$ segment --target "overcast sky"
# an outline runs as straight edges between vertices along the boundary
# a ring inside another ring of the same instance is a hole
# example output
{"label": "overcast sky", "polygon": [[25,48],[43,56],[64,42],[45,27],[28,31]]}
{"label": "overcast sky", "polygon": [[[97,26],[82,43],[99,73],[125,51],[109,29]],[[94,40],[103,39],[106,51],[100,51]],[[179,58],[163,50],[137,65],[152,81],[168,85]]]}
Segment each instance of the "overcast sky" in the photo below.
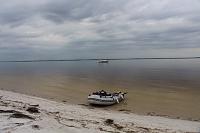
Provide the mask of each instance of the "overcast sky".
{"label": "overcast sky", "polygon": [[200,56],[200,0],[38,0],[0,0],[0,60],[27,59],[60,59],[83,58],[91,58],[144,57],[162,57],[185,56]]}

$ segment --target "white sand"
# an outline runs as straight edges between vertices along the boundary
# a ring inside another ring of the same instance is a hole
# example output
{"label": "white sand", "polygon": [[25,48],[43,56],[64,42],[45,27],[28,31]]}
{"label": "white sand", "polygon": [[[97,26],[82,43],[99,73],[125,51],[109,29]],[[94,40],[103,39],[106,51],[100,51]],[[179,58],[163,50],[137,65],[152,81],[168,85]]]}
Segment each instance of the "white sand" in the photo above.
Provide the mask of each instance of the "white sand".
{"label": "white sand", "polygon": [[[138,115],[130,113],[129,114],[121,112],[113,111],[106,111],[78,105],[72,105],[61,103],[56,102],[44,99],[6,91],[0,90],[0,110],[13,110],[18,111],[34,118],[34,120],[26,118],[13,118],[9,117],[14,113],[5,113],[0,112],[0,133],[47,133],[87,133],[110,132],[130,132],[128,133],[135,132],[191,132],[200,132],[200,122],[188,121],[184,120],[172,119],[162,117],[154,116],[146,116]],[[39,104],[38,108],[39,108],[40,113],[30,113],[26,110],[28,107]],[[109,119],[115,120],[113,124],[106,124],[104,120]],[[37,125],[40,127],[35,127],[32,125]]]}

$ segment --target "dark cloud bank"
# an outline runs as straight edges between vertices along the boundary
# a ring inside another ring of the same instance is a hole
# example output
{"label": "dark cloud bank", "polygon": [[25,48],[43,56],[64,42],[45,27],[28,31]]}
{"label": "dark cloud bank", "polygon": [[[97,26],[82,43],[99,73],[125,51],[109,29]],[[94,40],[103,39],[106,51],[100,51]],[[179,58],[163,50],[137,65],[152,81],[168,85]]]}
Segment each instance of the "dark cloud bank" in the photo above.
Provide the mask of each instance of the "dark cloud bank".
{"label": "dark cloud bank", "polygon": [[162,57],[185,56],[199,56],[200,50],[200,0],[80,0],[76,1],[72,0],[42,0],[38,1],[32,0],[8,0],[4,1],[1,1],[0,10],[0,60],[21,59],[57,59],[80,58],[96,58],[139,57]]}

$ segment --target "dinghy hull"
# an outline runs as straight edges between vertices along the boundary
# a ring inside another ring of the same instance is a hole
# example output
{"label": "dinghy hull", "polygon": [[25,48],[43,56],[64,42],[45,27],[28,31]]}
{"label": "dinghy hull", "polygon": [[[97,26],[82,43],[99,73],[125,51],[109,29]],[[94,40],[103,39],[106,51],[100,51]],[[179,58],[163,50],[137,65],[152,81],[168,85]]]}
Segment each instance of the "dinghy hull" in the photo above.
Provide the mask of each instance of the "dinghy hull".
{"label": "dinghy hull", "polygon": [[112,105],[118,103],[124,99],[124,95],[120,93],[118,94],[114,93],[116,94],[114,94],[107,96],[103,96],[95,94],[89,95],[88,98],[88,102],[89,104],[98,105]]}

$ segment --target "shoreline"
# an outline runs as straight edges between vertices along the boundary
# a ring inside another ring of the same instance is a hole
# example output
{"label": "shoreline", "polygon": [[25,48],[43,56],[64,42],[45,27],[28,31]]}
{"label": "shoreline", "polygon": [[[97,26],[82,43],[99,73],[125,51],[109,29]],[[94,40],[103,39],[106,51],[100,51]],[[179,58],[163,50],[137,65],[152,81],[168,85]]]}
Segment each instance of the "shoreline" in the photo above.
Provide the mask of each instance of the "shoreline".
{"label": "shoreline", "polygon": [[[102,107],[96,107],[100,110],[107,110],[123,112],[136,114],[141,115],[156,116],[160,116],[168,118],[186,120],[192,121],[196,121],[200,122],[199,109],[200,108],[194,105],[196,104],[193,104],[200,100],[196,99],[191,101],[190,99],[194,97],[194,95],[198,94],[198,92],[190,94],[190,95],[187,94],[188,98],[184,99],[186,96],[180,92],[179,93],[180,95],[175,94],[174,96],[178,97],[175,102],[173,99],[168,98],[168,99],[165,97],[168,104],[164,104],[167,102],[158,102],[160,101],[158,100],[167,94],[169,94],[169,92],[164,93],[157,90],[152,90],[147,92],[141,91],[137,91],[132,92],[129,93],[126,97],[124,101],[120,102],[120,104],[116,104],[112,106]],[[86,87],[83,89],[87,91],[82,92],[82,94],[76,93],[80,91],[81,90],[77,89],[75,90],[75,94],[72,89],[69,89],[69,91],[67,91],[63,89],[56,88],[56,93],[55,91],[51,89],[47,89],[42,91],[31,89],[26,89],[18,90],[6,88],[1,88],[0,90],[10,91],[13,92],[31,96],[36,97],[47,99],[51,101],[55,101],[59,103],[64,103],[72,105],[90,106],[87,103],[87,96],[89,92]],[[174,93],[170,93],[171,96]],[[180,103],[180,100],[184,100],[182,101]],[[190,103],[188,107],[188,104],[186,103]],[[154,100],[151,99],[154,98]],[[69,87],[72,88],[74,87]],[[87,87],[90,88],[92,87]],[[92,90],[95,91],[97,90]]]}
{"label": "shoreline", "polygon": [[[197,122],[186,120],[175,119],[158,116],[152,116],[138,115],[136,114],[117,111],[105,110],[100,109],[89,106],[73,105],[66,103],[61,103],[41,98],[26,95],[8,91],[0,90],[0,132],[10,132],[15,133],[36,132],[40,133],[49,132],[70,132],[74,133],[85,132],[123,132],[170,132],[200,132],[200,122]],[[33,108],[32,112],[28,109]]]}

